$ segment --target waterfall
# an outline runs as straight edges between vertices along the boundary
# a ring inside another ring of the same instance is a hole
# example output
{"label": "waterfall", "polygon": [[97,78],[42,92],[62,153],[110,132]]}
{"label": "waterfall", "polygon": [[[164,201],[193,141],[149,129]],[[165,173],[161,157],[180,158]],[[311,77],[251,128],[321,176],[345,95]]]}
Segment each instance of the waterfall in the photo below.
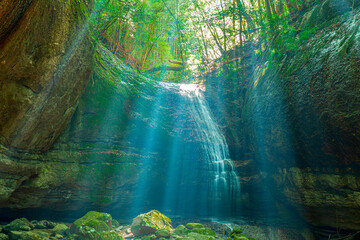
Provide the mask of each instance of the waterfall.
{"label": "waterfall", "polygon": [[216,216],[223,214],[228,214],[235,211],[236,207],[236,201],[238,201],[240,197],[240,183],[229,155],[228,145],[224,136],[221,132],[218,126],[214,121],[203,93],[200,86],[195,84],[184,84],[162,83],[163,86],[167,88],[176,89],[186,100],[188,112],[195,124],[194,125],[201,139],[201,143],[205,158],[205,163],[209,172],[207,175],[208,177],[208,194],[209,214]]}

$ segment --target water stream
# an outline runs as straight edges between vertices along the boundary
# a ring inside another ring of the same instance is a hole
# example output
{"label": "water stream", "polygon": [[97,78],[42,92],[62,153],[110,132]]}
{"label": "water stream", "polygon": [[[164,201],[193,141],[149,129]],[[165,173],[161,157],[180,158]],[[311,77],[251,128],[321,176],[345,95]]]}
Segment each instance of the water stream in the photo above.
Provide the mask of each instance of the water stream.
{"label": "water stream", "polygon": [[236,203],[240,198],[240,185],[238,177],[235,171],[229,155],[228,145],[224,136],[215,122],[210,111],[202,90],[200,86],[195,84],[184,84],[162,83],[163,86],[169,89],[176,90],[182,95],[187,106],[188,112],[194,122],[194,126],[200,138],[204,157],[207,171],[207,185],[208,214],[214,216],[219,216],[223,214],[227,215],[232,212],[235,214],[236,210]]}

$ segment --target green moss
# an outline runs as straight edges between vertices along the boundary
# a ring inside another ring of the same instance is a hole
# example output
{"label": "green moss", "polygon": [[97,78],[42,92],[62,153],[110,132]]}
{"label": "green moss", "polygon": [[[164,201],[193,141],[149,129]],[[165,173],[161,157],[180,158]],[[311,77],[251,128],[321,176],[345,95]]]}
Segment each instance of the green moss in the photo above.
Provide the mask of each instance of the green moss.
{"label": "green moss", "polygon": [[132,223],[131,228],[132,233],[136,236],[141,236],[154,233],[158,230],[161,229],[171,230],[172,228],[170,219],[158,211],[154,210],[144,214],[141,214],[135,218],[134,219]]}
{"label": "green moss", "polygon": [[163,237],[167,238],[171,236],[169,235],[171,235],[169,230],[165,229],[160,229],[156,231],[155,234],[159,239],[159,237]]}
{"label": "green moss", "polygon": [[153,234],[151,235],[145,236],[140,239],[142,240],[147,240],[156,239],[157,237]]}
{"label": "green moss", "polygon": [[203,235],[198,233],[192,232],[188,234],[187,237],[192,238],[198,240],[214,240],[217,239],[213,236]]}
{"label": "green moss", "polygon": [[187,225],[186,223],[186,227],[189,229],[201,228],[205,228],[204,227],[202,224],[198,223],[188,223]]}
{"label": "green moss", "polygon": [[215,236],[215,231],[211,230],[213,229],[207,228],[195,228],[190,231],[192,232],[199,233],[199,234],[211,236]]}
{"label": "green moss", "polygon": [[186,228],[184,225],[180,225],[178,226],[177,226],[174,232],[174,234],[181,235],[185,235],[189,233],[190,231],[187,229]]}
{"label": "green moss", "polygon": [[106,231],[110,230],[112,218],[110,214],[97,212],[93,211],[89,211],[86,215],[79,219],[74,222],[74,224],[78,229],[82,226],[87,226],[97,231]]}
{"label": "green moss", "polygon": [[124,238],[115,232],[103,232],[99,234],[99,239],[104,240],[123,240]]}

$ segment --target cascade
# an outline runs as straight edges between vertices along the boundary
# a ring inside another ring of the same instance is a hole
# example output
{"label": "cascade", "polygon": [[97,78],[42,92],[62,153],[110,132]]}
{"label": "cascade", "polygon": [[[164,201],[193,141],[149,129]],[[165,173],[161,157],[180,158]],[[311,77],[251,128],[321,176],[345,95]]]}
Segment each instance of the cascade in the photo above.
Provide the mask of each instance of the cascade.
{"label": "cascade", "polygon": [[194,122],[194,126],[200,136],[202,148],[204,152],[206,168],[208,171],[208,196],[209,214],[213,216],[218,216],[222,214],[228,214],[236,211],[236,201],[238,201],[240,197],[240,185],[238,177],[235,171],[229,155],[228,145],[224,136],[215,122],[213,118],[200,85],[194,84],[185,84],[161,83],[162,86],[166,88],[178,91],[185,100],[185,104],[187,104],[188,113]]}

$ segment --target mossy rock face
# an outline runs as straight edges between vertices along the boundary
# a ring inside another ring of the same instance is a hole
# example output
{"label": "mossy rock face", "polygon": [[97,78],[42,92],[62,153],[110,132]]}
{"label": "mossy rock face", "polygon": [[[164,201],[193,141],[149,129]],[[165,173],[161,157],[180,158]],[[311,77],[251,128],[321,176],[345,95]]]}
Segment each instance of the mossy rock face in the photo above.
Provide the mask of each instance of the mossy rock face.
{"label": "mossy rock face", "polygon": [[161,230],[157,230],[155,234],[158,238],[163,238],[161,237],[165,238],[169,238],[171,235],[169,230],[165,229],[159,229]]}
{"label": "mossy rock face", "polygon": [[171,220],[163,214],[162,215],[159,211],[153,210],[149,212],[144,214],[141,214],[135,218],[134,218],[132,223],[131,228],[132,233],[136,236],[142,236],[150,234],[154,234],[157,230],[164,229],[169,230],[169,232],[172,228],[171,224]]}
{"label": "mossy rock face", "polygon": [[29,231],[31,230],[30,223],[26,218],[19,218],[21,219],[16,219],[11,222],[5,226],[4,226],[3,230],[5,233],[9,233],[11,231]]}
{"label": "mossy rock face", "polygon": [[198,223],[188,223],[187,225],[186,223],[186,227],[189,229],[201,228],[205,228],[204,227],[202,224]]}

